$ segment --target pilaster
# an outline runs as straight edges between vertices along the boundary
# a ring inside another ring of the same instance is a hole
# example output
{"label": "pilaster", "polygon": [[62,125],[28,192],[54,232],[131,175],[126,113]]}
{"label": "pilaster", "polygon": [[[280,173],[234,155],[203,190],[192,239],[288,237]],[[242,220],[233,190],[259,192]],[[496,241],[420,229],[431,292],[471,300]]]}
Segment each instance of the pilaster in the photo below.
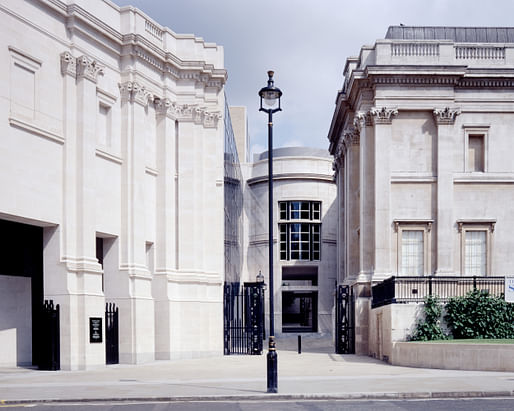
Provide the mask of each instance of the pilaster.
{"label": "pilaster", "polygon": [[95,214],[96,187],[95,160],[96,139],[95,130],[97,111],[96,83],[99,75],[103,74],[103,67],[86,55],[76,58],[69,52],[65,52],[60,55],[64,95],[64,129],[65,140],[63,160],[64,166],[63,226],[55,230],[45,229],[45,255],[52,255],[51,261],[59,261],[54,268],[45,263],[45,297],[60,305],[61,321],[61,369],[81,369],[101,366],[105,365],[105,348],[103,344],[90,344],[89,339],[89,317],[103,317],[105,302],[102,289],[102,269],[96,258],[95,241],[96,237]]}
{"label": "pilaster", "polygon": [[151,293],[151,277],[146,264],[145,221],[145,135],[144,120],[151,95],[142,84],[134,81],[129,81],[119,85],[122,105],[122,155],[123,159],[122,170],[122,229],[120,241],[120,288],[118,296],[114,301],[119,306],[120,338],[119,356],[121,363],[139,363],[154,360],[155,340],[155,328],[154,321],[150,320],[154,315],[154,304]]}
{"label": "pilaster", "polygon": [[177,272],[176,226],[178,213],[176,191],[177,187],[177,172],[178,160],[176,151],[177,137],[177,126],[172,102],[166,98],[155,98],[154,102],[157,122],[157,183],[156,268],[152,283],[152,293],[155,303],[155,359],[170,359],[172,334],[171,329],[171,308],[170,301],[172,297],[169,293],[168,278]]}
{"label": "pilaster", "polygon": [[391,162],[392,120],[398,113],[398,109],[382,107],[383,108],[372,108],[370,112],[374,125],[374,203],[375,207],[374,212],[374,240],[373,238],[375,253],[374,260],[373,281],[377,281],[385,279],[392,275],[391,256],[391,231],[392,226],[390,205],[391,193]]}
{"label": "pilaster", "polygon": [[437,251],[436,275],[455,275],[453,256],[454,256],[453,227],[454,221],[453,204],[454,192],[452,166],[454,166],[454,162],[453,158],[455,146],[455,134],[454,125],[456,117],[460,114],[460,109],[446,107],[444,109],[433,109],[434,118],[437,124],[438,137],[437,138],[437,239],[436,243]]}
{"label": "pilaster", "polygon": [[373,156],[373,131],[370,112],[356,112],[354,124],[360,132],[359,149],[359,224],[358,228],[359,248],[359,268],[358,281],[363,282],[367,282],[371,280],[373,261],[373,224],[374,220],[373,209]]}

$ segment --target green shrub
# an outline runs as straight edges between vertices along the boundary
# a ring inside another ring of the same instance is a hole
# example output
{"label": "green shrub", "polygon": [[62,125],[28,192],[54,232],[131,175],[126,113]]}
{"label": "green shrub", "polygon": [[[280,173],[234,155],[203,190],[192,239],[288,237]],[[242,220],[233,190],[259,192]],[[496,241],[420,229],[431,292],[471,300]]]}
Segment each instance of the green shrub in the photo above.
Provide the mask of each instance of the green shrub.
{"label": "green shrub", "polygon": [[423,307],[424,317],[417,322],[414,334],[410,338],[411,341],[421,341],[442,340],[447,338],[441,327],[441,318],[443,310],[443,306],[439,301],[438,297],[434,296],[426,296],[424,302],[424,309]]}
{"label": "green shrub", "polygon": [[476,338],[488,339],[497,338],[514,338],[514,304],[505,302],[503,297],[490,296],[487,291],[473,290],[463,297],[455,297],[450,299],[446,306],[446,313],[444,318],[449,329],[455,339]]}

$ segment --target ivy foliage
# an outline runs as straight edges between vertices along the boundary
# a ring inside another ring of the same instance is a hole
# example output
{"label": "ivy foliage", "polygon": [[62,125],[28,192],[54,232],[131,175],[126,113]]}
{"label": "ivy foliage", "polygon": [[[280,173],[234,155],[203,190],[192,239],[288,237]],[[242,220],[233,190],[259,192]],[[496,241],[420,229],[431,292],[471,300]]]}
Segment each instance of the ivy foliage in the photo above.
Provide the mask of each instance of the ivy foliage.
{"label": "ivy foliage", "polygon": [[446,313],[444,318],[453,338],[458,339],[472,338],[477,339],[491,339],[496,338],[501,339],[508,338],[514,338],[514,304],[506,302],[503,297],[490,296],[487,291],[474,290],[469,292],[466,296],[451,298],[446,305]]}
{"label": "ivy foliage", "polygon": [[437,296],[426,296],[424,302],[424,307],[423,309],[424,313],[423,317],[417,322],[414,334],[410,338],[411,341],[420,341],[441,340],[448,339],[441,327],[441,319],[443,310],[443,306],[440,302]]}

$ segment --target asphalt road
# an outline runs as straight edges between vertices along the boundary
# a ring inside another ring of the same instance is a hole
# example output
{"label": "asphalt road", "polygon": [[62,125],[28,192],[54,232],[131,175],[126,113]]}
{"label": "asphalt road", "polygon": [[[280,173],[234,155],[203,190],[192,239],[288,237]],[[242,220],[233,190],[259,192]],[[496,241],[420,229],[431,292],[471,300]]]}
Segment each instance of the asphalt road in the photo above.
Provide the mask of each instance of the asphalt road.
{"label": "asphalt road", "polygon": [[191,411],[195,410],[222,411],[250,411],[265,410],[276,411],[280,410],[315,411],[332,411],[339,410],[366,411],[370,410],[391,411],[444,411],[448,410],[457,411],[512,411],[514,407],[514,398],[502,399],[481,399],[444,399],[440,400],[362,401],[335,400],[331,401],[318,400],[310,401],[306,400],[300,401],[259,401],[207,402],[203,401],[177,402],[91,403],[50,404],[1,405],[0,406],[7,411],[27,411],[31,410],[38,411],[152,411]]}

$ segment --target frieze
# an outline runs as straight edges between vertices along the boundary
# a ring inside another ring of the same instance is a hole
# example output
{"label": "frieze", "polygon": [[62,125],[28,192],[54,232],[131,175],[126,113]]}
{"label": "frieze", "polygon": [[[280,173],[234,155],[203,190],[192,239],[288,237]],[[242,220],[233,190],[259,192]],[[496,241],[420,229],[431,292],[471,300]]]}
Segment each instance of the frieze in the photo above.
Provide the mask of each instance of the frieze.
{"label": "frieze", "polygon": [[374,124],[391,124],[392,120],[392,117],[397,115],[399,111],[395,108],[389,108],[383,107],[381,108],[373,108],[370,110],[370,114],[372,117]]}
{"label": "frieze", "polygon": [[433,110],[433,114],[435,119],[438,124],[450,124],[448,125],[454,124],[457,115],[461,113],[460,109],[456,108],[444,107],[446,108],[438,109],[437,108]]}
{"label": "frieze", "polygon": [[124,83],[120,83],[119,86],[122,102],[130,101],[131,102],[135,102],[146,107],[152,95],[148,90],[146,90],[145,86],[140,84],[136,82],[129,81]]}
{"label": "frieze", "polygon": [[379,76],[372,76],[371,80],[372,84],[399,84],[406,85],[404,84],[421,85],[456,85],[459,81],[459,77],[455,76],[431,76],[409,75],[404,76],[389,76],[385,77]]}

